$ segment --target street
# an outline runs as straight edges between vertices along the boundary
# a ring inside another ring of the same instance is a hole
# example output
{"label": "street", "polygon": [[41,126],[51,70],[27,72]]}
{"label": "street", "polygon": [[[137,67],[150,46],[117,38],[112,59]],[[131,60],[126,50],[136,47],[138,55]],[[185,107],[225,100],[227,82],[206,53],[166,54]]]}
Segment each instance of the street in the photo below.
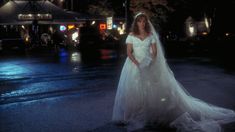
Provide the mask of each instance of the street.
{"label": "street", "polygon": [[[62,49],[59,53],[55,54],[48,52],[22,55],[18,56],[2,56],[0,59],[0,90],[1,94],[0,105],[0,132],[45,132],[79,132],[83,131],[106,132],[126,132],[125,127],[116,126],[111,123],[112,109],[116,90],[120,73],[125,57],[120,58],[115,58],[94,60],[85,61],[81,59],[81,54],[76,51],[69,52]],[[211,59],[204,57],[183,57],[181,58],[169,58],[168,62],[177,79],[181,82],[191,95],[212,104],[223,107],[235,110],[235,74],[228,72],[222,67],[215,65]],[[225,132],[231,132],[235,131],[235,123],[225,125]],[[148,130],[138,130],[141,131],[153,131],[160,132],[169,130],[162,128],[156,128]]]}

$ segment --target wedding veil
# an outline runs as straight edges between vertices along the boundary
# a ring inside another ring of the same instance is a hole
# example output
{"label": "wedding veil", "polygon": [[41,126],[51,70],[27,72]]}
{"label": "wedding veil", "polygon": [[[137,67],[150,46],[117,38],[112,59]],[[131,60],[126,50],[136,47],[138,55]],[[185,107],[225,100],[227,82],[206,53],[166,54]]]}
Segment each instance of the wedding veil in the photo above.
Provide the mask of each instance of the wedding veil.
{"label": "wedding veil", "polygon": [[[170,95],[171,100],[167,107],[169,108],[168,113],[169,111],[168,119],[173,119],[170,123],[171,126],[176,127],[179,131],[192,132],[197,130],[201,131],[210,132],[221,132],[221,125],[230,122],[235,121],[235,111],[228,109],[219,107],[205,102],[197,98],[191,96],[179,81],[177,81],[165,58],[163,47],[161,42],[159,36],[150,20],[148,20],[151,30],[151,32],[156,40],[157,54],[156,60],[151,68],[152,73],[156,73],[157,78],[154,78],[157,83],[157,87],[163,87],[168,90],[169,94],[165,94],[168,96]],[[140,12],[136,15],[134,19],[136,19],[140,15],[145,13]],[[154,105],[155,101],[151,101],[154,103],[151,105]],[[163,94],[166,91],[164,89]]]}

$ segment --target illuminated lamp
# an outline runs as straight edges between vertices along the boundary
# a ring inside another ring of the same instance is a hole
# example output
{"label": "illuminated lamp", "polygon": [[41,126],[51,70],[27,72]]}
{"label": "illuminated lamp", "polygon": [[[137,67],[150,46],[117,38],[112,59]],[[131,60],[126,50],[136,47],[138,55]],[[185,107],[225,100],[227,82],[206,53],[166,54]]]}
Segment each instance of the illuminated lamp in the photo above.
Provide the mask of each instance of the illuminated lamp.
{"label": "illuminated lamp", "polygon": [[107,29],[107,25],[105,24],[100,24],[99,28],[100,26],[100,30],[104,30]]}
{"label": "illuminated lamp", "polygon": [[62,31],[62,32],[66,30],[67,29],[66,26],[62,25],[60,25],[60,31]]}
{"label": "illuminated lamp", "polygon": [[75,28],[75,25],[68,25],[68,30]]}
{"label": "illuminated lamp", "polygon": [[209,33],[206,32],[202,32],[203,35],[207,35]]}
{"label": "illuminated lamp", "polygon": [[115,24],[113,24],[113,28],[115,28],[116,30],[117,26],[116,24]]}
{"label": "illuminated lamp", "polygon": [[76,42],[76,40],[78,36],[78,32],[74,32],[72,35],[72,40]]}

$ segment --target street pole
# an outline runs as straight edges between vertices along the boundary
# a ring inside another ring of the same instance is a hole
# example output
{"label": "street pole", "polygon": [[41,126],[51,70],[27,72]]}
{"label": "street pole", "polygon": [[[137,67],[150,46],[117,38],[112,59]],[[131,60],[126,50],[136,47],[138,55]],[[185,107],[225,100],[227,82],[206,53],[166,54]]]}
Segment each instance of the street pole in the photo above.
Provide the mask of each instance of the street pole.
{"label": "street pole", "polygon": [[75,7],[73,5],[74,1],[72,0],[71,1],[71,11],[73,11],[73,7]]}
{"label": "street pole", "polygon": [[126,24],[125,29],[126,27],[126,32],[129,32],[130,23],[129,19],[130,13],[129,9],[130,5],[130,0],[125,0],[125,18]]}

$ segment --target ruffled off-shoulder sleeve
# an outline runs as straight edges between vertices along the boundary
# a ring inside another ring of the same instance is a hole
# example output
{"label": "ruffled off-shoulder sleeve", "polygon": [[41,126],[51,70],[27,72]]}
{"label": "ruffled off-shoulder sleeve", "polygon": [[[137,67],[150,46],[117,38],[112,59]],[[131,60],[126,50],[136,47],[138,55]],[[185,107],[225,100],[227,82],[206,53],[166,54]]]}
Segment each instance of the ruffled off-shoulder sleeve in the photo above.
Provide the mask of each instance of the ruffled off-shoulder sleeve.
{"label": "ruffled off-shoulder sleeve", "polygon": [[128,35],[126,39],[126,44],[133,44],[133,36],[132,35]]}

